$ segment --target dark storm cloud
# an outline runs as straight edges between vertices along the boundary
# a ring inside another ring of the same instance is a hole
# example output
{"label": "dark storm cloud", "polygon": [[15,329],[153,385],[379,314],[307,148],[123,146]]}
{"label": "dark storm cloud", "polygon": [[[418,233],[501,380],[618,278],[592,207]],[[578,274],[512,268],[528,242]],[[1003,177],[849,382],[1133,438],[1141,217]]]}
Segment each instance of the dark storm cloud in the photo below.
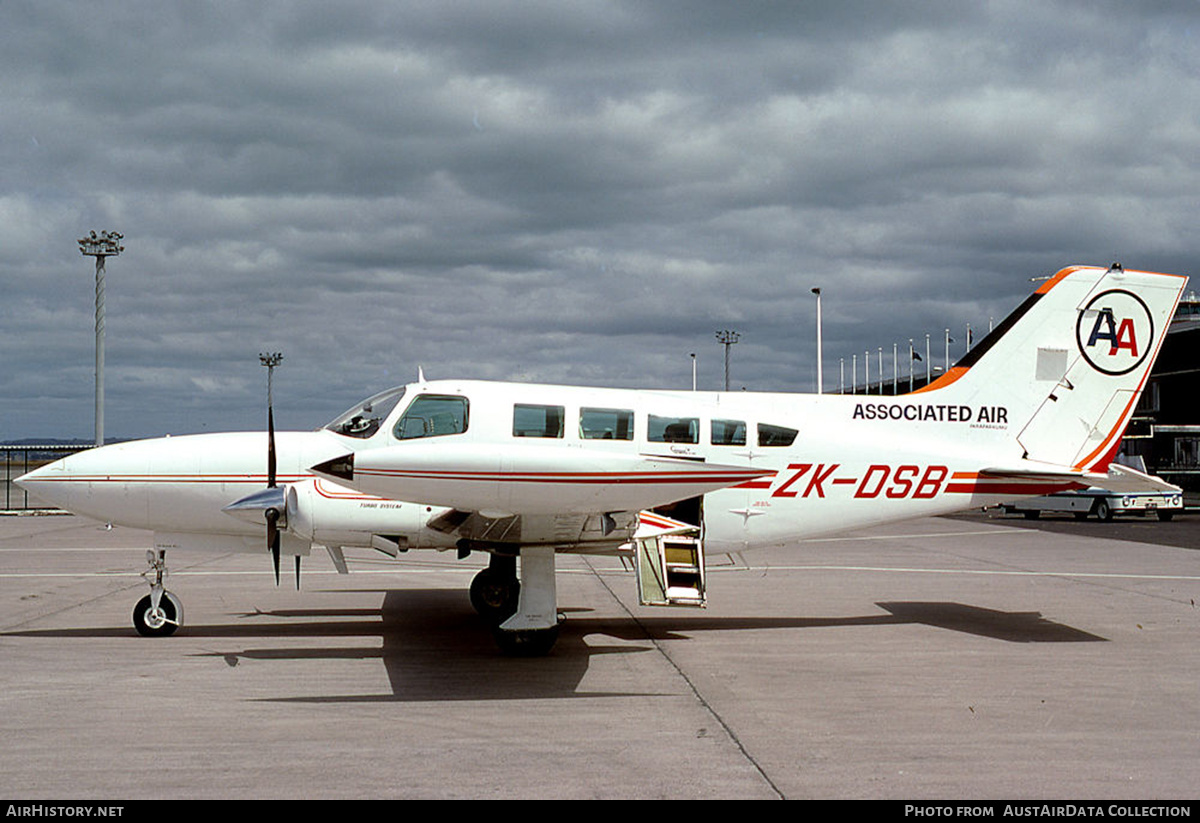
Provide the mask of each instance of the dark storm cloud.
{"label": "dark storm cloud", "polygon": [[413,377],[419,364],[431,375],[687,387],[694,350],[705,386],[721,379],[715,329],[736,326],[735,381],[754,389],[810,390],[814,375],[811,285],[825,289],[827,382],[841,359],[931,335],[936,353],[945,328],[983,327],[1016,306],[1036,278],[1067,264],[1112,262],[1188,273],[1193,265],[1200,56],[1194,3],[1063,3],[420,3],[5,3],[0,38],[0,287],[0,339],[7,357],[0,375],[0,437],[89,433],[92,383],[91,260],[80,259],[73,240],[91,228],[123,230],[128,251],[108,264],[108,433],[121,436],[260,426],[263,349],[286,351],[276,395],[290,425],[315,426],[360,396]]}

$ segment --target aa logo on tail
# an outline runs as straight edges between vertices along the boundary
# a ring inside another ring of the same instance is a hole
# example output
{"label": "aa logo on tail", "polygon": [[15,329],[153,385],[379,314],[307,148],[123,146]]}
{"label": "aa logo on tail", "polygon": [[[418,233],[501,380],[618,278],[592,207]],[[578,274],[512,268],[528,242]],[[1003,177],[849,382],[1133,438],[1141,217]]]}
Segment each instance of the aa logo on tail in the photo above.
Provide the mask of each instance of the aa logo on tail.
{"label": "aa logo on tail", "polygon": [[1123,290],[1109,290],[1093,297],[1080,313],[1077,325],[1077,344],[1085,360],[1098,371],[1110,375],[1123,375],[1137,368],[1147,358],[1154,336],[1154,322],[1146,305],[1136,294]]}

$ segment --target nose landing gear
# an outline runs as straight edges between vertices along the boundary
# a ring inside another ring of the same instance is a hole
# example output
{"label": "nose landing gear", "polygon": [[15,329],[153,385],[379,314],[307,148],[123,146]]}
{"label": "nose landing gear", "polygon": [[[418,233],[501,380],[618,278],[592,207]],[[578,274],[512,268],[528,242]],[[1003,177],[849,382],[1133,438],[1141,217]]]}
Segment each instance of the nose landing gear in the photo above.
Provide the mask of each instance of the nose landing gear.
{"label": "nose landing gear", "polygon": [[150,568],[141,574],[145,579],[154,574],[154,579],[150,584],[151,592],[137,603],[133,611],[133,625],[140,635],[148,637],[163,637],[172,635],[183,624],[183,607],[176,595],[164,589],[163,580],[166,574],[165,552],[160,550],[149,550],[146,556]]}

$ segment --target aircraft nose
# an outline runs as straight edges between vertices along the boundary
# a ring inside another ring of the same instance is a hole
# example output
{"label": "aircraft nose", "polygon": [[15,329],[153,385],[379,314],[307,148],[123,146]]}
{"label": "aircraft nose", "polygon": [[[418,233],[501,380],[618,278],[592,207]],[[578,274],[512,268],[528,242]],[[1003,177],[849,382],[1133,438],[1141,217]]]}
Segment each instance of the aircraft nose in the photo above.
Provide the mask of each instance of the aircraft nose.
{"label": "aircraft nose", "polygon": [[30,505],[34,507],[41,503],[47,503],[62,507],[69,496],[66,481],[69,475],[67,463],[71,458],[67,456],[35,469],[14,479],[13,483],[30,495]]}
{"label": "aircraft nose", "polygon": [[87,449],[67,456],[27,473],[13,481],[30,495],[30,505],[50,505],[78,514],[114,521],[129,510],[145,509],[139,496],[131,494],[127,484],[121,481],[131,474],[144,472],[147,458],[143,450],[131,449],[129,444],[113,444],[107,446]]}

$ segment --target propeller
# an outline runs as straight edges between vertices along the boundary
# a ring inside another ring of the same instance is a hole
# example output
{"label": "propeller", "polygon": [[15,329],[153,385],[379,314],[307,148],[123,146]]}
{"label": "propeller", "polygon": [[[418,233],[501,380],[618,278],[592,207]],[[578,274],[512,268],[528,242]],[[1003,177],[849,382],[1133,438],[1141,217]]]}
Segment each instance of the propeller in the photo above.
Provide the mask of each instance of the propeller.
{"label": "propeller", "polygon": [[[263,511],[267,526],[267,545],[272,555],[275,577],[275,581],[278,587],[280,580],[280,546],[281,540],[278,525],[281,515],[280,509],[274,507],[269,507]],[[277,469],[273,415],[273,410],[269,399],[268,408],[268,453],[267,468],[268,480],[267,489],[277,489],[276,479]]]}
{"label": "propeller", "polygon": [[[273,409],[273,370],[282,361],[283,353],[259,354],[261,363],[268,369],[267,486],[224,507],[222,511],[248,522],[265,522],[267,548],[272,557],[276,586],[280,584],[280,570],[282,531],[289,528],[289,508],[299,521],[303,521],[296,510],[296,495],[294,489],[281,487],[278,482],[276,443]],[[300,555],[296,554],[295,560],[296,589],[300,589]],[[302,530],[304,522],[298,522]]]}
{"label": "propeller", "polygon": [[[260,361],[268,370],[268,419],[267,490],[265,495],[270,504],[264,507],[263,512],[267,527],[267,545],[272,557],[276,586],[280,581],[281,534],[278,525],[282,518],[286,525],[286,495],[277,485],[277,464],[274,421],[273,416],[273,370],[282,360],[283,354],[278,352],[268,354],[260,354]],[[296,589],[300,589],[300,555],[295,556]]]}

